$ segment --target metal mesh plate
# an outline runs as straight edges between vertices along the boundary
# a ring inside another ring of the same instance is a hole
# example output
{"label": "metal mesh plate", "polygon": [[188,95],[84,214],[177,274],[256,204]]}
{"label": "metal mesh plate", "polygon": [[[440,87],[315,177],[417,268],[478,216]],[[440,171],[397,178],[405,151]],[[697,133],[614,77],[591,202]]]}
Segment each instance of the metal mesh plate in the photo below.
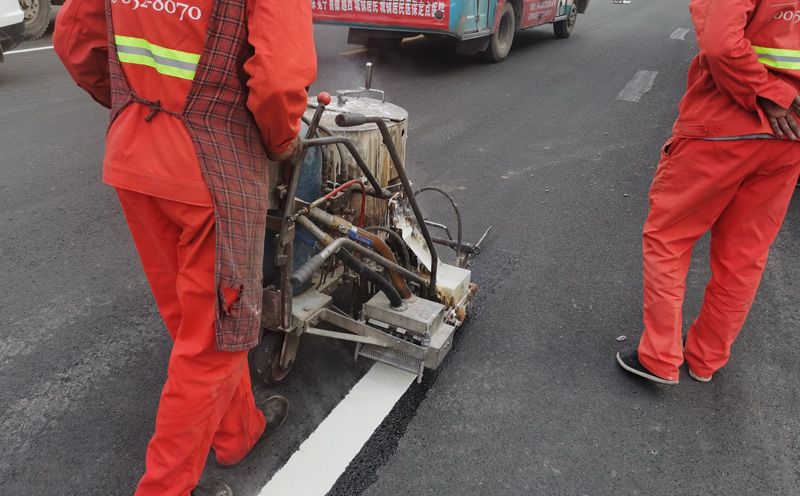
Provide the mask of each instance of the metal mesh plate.
{"label": "metal mesh plate", "polygon": [[415,374],[419,374],[422,361],[400,351],[390,348],[377,346],[368,344],[364,344],[359,351],[359,356],[363,356],[379,362],[384,363]]}

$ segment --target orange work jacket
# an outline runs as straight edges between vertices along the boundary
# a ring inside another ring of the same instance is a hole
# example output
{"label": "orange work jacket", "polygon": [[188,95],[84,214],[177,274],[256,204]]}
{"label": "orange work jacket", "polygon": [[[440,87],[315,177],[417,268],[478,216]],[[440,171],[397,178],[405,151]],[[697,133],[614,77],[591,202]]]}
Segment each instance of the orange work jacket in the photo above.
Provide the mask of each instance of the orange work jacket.
{"label": "orange work jacket", "polygon": [[690,9],[700,53],[691,62],[688,75],[687,91],[679,105],[679,116],[673,127],[673,136],[695,138],[730,137],[773,132],[764,113],[757,104],[757,96],[769,99],[785,108],[789,108],[800,89],[800,4],[761,0],[691,0]]}
{"label": "orange work jacket", "polygon": [[[298,132],[307,101],[306,89],[316,78],[316,59],[309,2],[305,0],[249,0],[247,4],[248,43],[253,46],[253,55],[244,65],[249,91],[247,106],[254,116],[267,152],[284,151]],[[142,99],[159,103],[165,110],[180,113],[186,101],[203,47],[214,0],[110,0],[115,46],[126,78],[132,90]],[[113,186],[186,203],[212,206],[212,201],[187,129],[180,119],[163,112],[153,115],[148,125],[142,125],[152,109],[138,102],[125,107],[108,130],[103,181]],[[69,0],[61,10],[53,39],[54,47],[75,81],[96,100],[108,108],[111,104],[107,64],[109,43],[104,0]]]}

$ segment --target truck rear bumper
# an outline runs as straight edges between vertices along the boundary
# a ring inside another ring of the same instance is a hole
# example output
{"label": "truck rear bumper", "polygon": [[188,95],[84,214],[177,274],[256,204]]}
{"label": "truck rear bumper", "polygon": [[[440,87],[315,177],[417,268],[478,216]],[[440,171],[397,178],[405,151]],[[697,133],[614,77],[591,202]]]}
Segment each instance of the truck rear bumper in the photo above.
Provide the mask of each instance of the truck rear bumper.
{"label": "truck rear bumper", "polygon": [[0,62],[3,62],[3,53],[12,49],[18,45],[23,40],[24,30],[24,20],[17,23],[2,27],[0,27]]}

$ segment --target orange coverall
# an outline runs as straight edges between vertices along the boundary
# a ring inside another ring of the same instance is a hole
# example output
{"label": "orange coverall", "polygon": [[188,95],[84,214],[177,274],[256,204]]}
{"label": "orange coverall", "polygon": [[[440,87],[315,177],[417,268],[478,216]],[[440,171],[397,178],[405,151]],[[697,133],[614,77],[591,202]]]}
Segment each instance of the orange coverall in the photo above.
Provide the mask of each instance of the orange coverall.
{"label": "orange coverall", "polygon": [[[729,360],[731,346],[743,324],[757,290],[769,248],[779,230],[800,172],[800,143],[776,138],[757,97],[766,98],[788,110],[794,103],[800,86],[800,6],[759,0],[692,0],[690,7],[700,53],[690,63],[687,88],[673,130],[673,138],[666,143],[649,193],[650,209],[643,231],[644,332],[638,348],[639,362],[658,377],[676,381],[684,357],[692,373],[705,379]],[[681,342],[682,306],[687,272],[694,243],[710,229],[712,278],[707,284],[701,312],[688,331],[683,351]]]}
{"label": "orange coverall", "polygon": [[[215,303],[219,300],[215,280],[216,219],[224,205],[215,204],[203,176],[192,138],[179,115],[195,82],[193,74],[202,53],[215,0],[110,0],[114,48],[129,86],[139,97],[158,104],[164,111],[155,112],[145,104],[132,102],[118,115],[108,131],[103,181],[116,188],[145,272],[173,343],[166,383],[161,396],[154,435],[148,446],[145,473],[137,488],[136,495],[188,495],[198,481],[211,446],[220,464],[237,463],[250,451],[266,427],[264,416],[255,406],[247,365],[247,350],[220,351],[215,322]],[[307,101],[306,89],[317,76],[310,7],[307,1],[250,0],[246,2],[247,41],[254,50],[241,69],[249,88],[245,104],[254,118],[266,152],[278,153],[288,148],[298,132]],[[53,37],[55,49],[74,80],[100,104],[112,106],[106,3],[102,0],[69,0],[60,12]],[[229,309],[238,297],[235,289],[223,288]]]}

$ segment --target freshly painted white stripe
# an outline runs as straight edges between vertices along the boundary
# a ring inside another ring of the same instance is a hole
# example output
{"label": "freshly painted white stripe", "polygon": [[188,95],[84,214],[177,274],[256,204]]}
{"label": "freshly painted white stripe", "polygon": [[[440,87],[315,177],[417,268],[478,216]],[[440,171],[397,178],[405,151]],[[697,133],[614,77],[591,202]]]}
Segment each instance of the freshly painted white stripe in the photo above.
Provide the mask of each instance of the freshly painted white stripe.
{"label": "freshly painted white stripe", "polygon": [[350,463],[417,376],[381,363],[376,363],[302,445],[283,467],[279,470],[261,491],[258,496],[279,495],[306,496],[324,496],[332,487]]}
{"label": "freshly painted white stripe", "polygon": [[615,99],[633,102],[639,102],[642,96],[650,90],[658,73],[657,71],[651,71],[639,70],[634,77],[617,96]]}
{"label": "freshly painted white stripe", "polygon": [[670,38],[673,39],[684,40],[685,35],[689,32],[689,28],[677,28],[670,36]]}
{"label": "freshly painted white stripe", "polygon": [[15,50],[7,52],[5,52],[6,55],[18,53],[22,53],[29,52],[45,50],[49,49],[53,49],[53,46],[43,46],[45,47],[40,47],[27,49]]}

